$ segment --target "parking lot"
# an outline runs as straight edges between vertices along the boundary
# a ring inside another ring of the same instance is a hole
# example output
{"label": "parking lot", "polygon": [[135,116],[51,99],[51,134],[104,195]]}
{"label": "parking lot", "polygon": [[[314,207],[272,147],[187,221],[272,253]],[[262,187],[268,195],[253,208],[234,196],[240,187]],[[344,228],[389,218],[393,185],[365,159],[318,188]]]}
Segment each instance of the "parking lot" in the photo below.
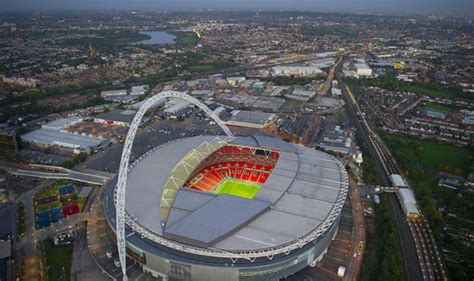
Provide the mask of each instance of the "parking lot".
{"label": "parking lot", "polygon": [[48,154],[40,151],[25,149],[21,149],[18,153],[21,159],[25,160],[29,163],[39,164],[58,165],[62,164],[66,161],[71,161],[72,157],[65,156],[54,154]]}
{"label": "parking lot", "polygon": [[[222,134],[220,128],[217,126],[211,126],[206,122],[199,121],[193,122],[188,121],[184,122],[165,120],[161,120],[156,122],[144,129],[140,129],[135,138],[130,159],[133,161],[149,150],[153,148],[166,143],[172,140],[204,134]],[[115,144],[104,150],[99,152],[89,160],[85,164],[88,169],[114,173],[118,172],[123,146],[123,144]]]}

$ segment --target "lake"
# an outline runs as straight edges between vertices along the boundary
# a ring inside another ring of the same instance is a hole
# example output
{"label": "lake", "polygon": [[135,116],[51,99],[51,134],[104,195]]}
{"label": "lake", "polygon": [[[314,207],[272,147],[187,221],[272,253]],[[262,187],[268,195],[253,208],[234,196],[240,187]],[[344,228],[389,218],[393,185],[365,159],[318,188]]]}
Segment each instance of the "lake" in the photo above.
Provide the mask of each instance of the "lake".
{"label": "lake", "polygon": [[164,31],[146,31],[142,32],[138,32],[141,34],[148,35],[152,37],[149,39],[137,42],[137,44],[154,45],[175,44],[176,36],[172,34],[170,34]]}

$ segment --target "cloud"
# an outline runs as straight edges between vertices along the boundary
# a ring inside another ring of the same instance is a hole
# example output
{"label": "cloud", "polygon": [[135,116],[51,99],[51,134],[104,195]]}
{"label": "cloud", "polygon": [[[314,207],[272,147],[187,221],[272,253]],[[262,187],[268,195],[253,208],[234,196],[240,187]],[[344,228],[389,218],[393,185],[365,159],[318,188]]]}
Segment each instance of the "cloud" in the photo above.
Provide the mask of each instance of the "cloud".
{"label": "cloud", "polygon": [[207,8],[226,9],[280,9],[303,10],[341,11],[345,12],[356,11],[393,11],[402,13],[425,12],[455,12],[457,11],[474,13],[474,0],[0,0],[0,10],[64,9],[144,9],[148,8],[161,9],[170,9],[174,8],[185,9]]}

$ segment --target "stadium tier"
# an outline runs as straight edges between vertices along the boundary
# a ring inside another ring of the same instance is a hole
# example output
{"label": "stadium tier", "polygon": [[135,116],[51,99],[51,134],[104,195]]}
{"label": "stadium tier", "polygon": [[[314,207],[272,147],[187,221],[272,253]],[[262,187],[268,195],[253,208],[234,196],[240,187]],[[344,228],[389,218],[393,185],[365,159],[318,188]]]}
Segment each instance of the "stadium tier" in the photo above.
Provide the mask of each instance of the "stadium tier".
{"label": "stadium tier", "polygon": [[[183,185],[187,188],[208,192],[215,192],[219,194],[230,194],[244,197],[250,199],[256,194],[262,184],[266,181],[279,157],[279,152],[274,150],[257,148],[238,145],[227,145],[218,149],[201,162],[192,175],[190,180]],[[246,193],[246,189],[253,190]],[[221,187],[224,183],[226,187]]]}
{"label": "stadium tier", "polygon": [[[341,209],[347,194],[347,175],[342,164],[335,158],[323,152],[270,137],[260,136],[225,138],[213,136],[197,136],[167,143],[150,151],[131,164],[128,174],[125,199],[127,250],[128,256],[141,265],[143,270],[165,280],[279,280],[321,260],[336,232]],[[111,228],[115,230],[115,181],[108,186],[104,199],[104,209]]]}

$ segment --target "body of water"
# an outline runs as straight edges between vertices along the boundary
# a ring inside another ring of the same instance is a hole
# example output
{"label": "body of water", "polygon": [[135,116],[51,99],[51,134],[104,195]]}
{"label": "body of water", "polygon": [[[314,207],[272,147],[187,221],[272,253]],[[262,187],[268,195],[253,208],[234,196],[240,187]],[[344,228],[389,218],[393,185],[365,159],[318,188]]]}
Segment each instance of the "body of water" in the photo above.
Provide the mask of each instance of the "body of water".
{"label": "body of water", "polygon": [[140,34],[148,35],[152,37],[149,39],[137,42],[137,44],[156,45],[171,44],[175,44],[176,36],[172,34],[170,34],[164,31],[143,31],[145,32],[140,32]]}

